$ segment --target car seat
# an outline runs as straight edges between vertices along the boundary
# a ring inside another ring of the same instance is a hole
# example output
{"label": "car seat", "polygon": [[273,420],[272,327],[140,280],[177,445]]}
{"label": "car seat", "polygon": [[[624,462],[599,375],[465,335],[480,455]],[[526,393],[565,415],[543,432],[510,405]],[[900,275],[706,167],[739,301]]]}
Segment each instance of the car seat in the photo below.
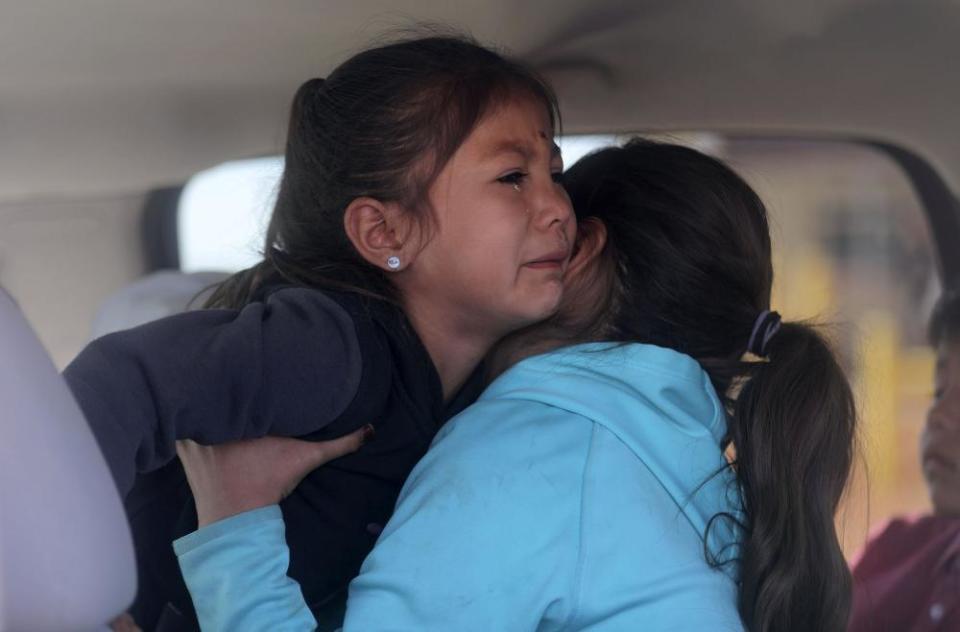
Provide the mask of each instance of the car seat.
{"label": "car seat", "polygon": [[117,488],[92,433],[67,386],[13,299],[0,287],[0,437],[0,631],[49,631],[106,629],[106,624],[131,604],[137,587],[132,539]]}

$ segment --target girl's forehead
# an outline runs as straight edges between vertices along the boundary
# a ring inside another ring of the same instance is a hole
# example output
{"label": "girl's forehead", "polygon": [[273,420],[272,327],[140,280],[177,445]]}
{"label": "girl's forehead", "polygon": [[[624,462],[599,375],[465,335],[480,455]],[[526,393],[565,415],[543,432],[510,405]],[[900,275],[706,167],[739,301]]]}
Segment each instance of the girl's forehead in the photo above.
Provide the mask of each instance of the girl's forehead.
{"label": "girl's forehead", "polygon": [[491,108],[478,122],[473,131],[467,139],[490,146],[489,148],[497,149],[507,141],[524,141],[531,144],[553,143],[553,131],[551,119],[545,105],[530,98],[512,98]]}
{"label": "girl's forehead", "polygon": [[548,134],[539,129],[535,135],[516,135],[505,133],[498,139],[494,138],[483,146],[483,159],[492,159],[502,154],[509,153],[518,154],[529,161],[545,150],[552,157],[560,155],[560,149]]}

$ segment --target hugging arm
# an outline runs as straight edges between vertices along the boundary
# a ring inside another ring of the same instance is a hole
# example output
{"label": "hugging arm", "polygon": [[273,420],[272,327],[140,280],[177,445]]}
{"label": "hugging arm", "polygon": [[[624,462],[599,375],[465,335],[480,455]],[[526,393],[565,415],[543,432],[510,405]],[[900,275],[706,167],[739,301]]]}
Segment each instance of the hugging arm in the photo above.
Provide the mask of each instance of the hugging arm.
{"label": "hugging arm", "polygon": [[[491,438],[488,416],[479,424],[459,426],[439,439],[410,476],[391,520],[351,586],[343,632],[383,632],[387,630],[452,630],[532,629],[551,620],[558,629],[572,615],[579,550],[580,482],[590,438],[562,449],[536,438],[536,432],[524,427],[500,430]],[[285,576],[287,554],[280,511],[274,506],[237,515],[185,536],[174,545],[203,630],[310,630],[316,627],[297,585]]]}
{"label": "hugging arm", "polygon": [[338,417],[353,399],[359,384],[362,361],[353,319],[337,303],[317,290],[289,288],[276,291],[265,301],[252,303],[239,310],[203,310],[180,314],[95,340],[65,369],[64,376],[92,428],[123,496],[131,489],[136,473],[152,471],[175,457],[175,440],[188,438],[207,445],[268,434],[299,436],[317,431]]}
{"label": "hugging arm", "polygon": [[284,539],[284,523],[279,506],[274,505],[236,515],[203,528],[176,541],[174,547],[195,608],[201,629],[205,632],[237,632],[271,630],[296,632],[316,629],[316,622],[304,599],[298,583],[286,575],[289,562],[289,552]]}

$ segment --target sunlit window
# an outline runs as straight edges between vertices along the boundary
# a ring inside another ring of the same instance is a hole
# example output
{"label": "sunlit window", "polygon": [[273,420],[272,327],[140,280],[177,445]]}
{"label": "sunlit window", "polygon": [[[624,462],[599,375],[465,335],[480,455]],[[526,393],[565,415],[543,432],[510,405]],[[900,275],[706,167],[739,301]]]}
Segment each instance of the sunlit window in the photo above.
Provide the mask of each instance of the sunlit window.
{"label": "sunlit window", "polygon": [[215,270],[234,271],[248,267],[260,260],[264,236],[276,195],[284,161],[279,157],[266,157],[229,162],[196,174],[186,185],[182,194],[178,214],[179,249],[181,268],[188,272]]}

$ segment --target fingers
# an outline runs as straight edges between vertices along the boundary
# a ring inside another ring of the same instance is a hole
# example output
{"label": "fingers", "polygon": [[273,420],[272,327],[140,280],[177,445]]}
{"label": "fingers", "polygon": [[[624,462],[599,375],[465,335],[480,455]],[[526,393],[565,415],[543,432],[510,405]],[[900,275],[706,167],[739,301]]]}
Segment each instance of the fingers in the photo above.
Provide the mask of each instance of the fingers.
{"label": "fingers", "polygon": [[372,441],[375,436],[375,430],[372,424],[367,425],[351,433],[335,439],[319,442],[310,442],[308,447],[304,445],[305,449],[309,450],[306,464],[308,468],[305,474],[333,460],[357,451],[366,443]]}
{"label": "fingers", "polygon": [[326,453],[327,459],[323,462],[327,462],[354,452],[365,444],[373,439],[375,435],[375,428],[370,424],[367,425],[345,436],[319,444],[322,450],[321,451]]}
{"label": "fingers", "polygon": [[191,440],[177,440],[175,443],[177,455],[182,460],[186,460],[192,457],[201,446],[193,441]]}
{"label": "fingers", "polygon": [[196,445],[192,440],[177,440],[175,443],[177,456],[183,465],[186,477],[192,490],[194,485],[192,468],[188,466],[191,462],[191,457]]}
{"label": "fingers", "polygon": [[197,507],[198,523],[202,526],[242,512],[277,503],[290,494],[306,475],[329,462],[358,450],[364,443],[372,440],[375,433],[371,424],[352,433],[329,441],[314,442],[293,438],[269,436],[210,446],[201,445],[189,440],[178,441],[176,447]]}

